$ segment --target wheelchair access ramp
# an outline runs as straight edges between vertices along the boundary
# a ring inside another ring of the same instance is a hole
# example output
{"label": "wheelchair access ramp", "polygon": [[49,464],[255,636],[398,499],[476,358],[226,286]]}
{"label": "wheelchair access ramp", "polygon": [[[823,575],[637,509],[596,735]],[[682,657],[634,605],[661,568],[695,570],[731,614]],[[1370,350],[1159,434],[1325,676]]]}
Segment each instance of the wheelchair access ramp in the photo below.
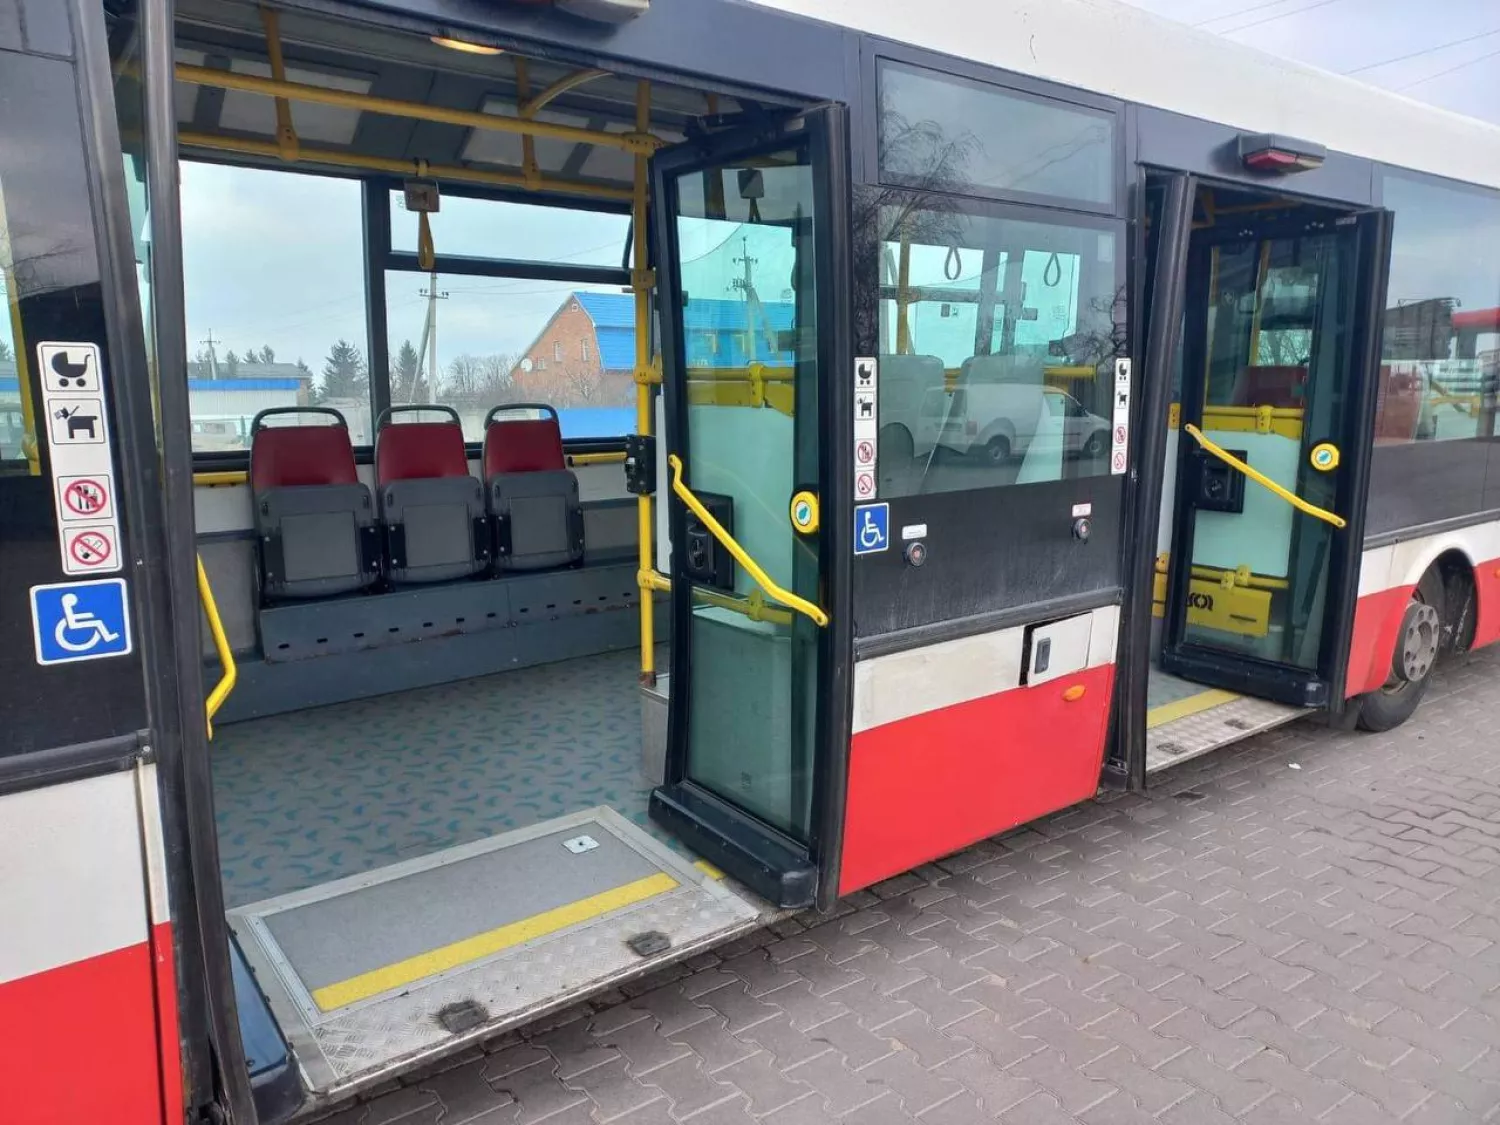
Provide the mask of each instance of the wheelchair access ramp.
{"label": "wheelchair access ramp", "polygon": [[1147,775],[1151,774],[1308,715],[1309,711],[1188,682],[1153,667],[1149,673],[1147,724]]}
{"label": "wheelchair access ramp", "polygon": [[340,1096],[431,1058],[752,928],[770,916],[770,907],[734,890],[713,872],[683,858],[609,808],[598,808],[239,908],[229,914],[230,923],[300,1067],[304,1082],[318,1099]]}

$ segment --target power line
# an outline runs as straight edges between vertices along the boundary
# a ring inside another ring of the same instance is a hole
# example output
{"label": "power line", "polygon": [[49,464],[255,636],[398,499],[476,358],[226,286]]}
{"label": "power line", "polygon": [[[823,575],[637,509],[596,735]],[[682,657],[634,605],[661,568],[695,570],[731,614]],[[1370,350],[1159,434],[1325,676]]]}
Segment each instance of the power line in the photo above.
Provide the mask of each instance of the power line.
{"label": "power line", "polygon": [[1347,75],[1351,75],[1412,59],[1499,34],[1500,28],[1489,31],[1475,34],[1459,39],[1420,50],[1378,61],[1343,72]]}
{"label": "power line", "polygon": [[1191,27],[1202,27],[1208,24],[1230,19],[1287,3],[1293,2],[1293,0],[1265,0],[1265,2],[1255,4],[1248,7],[1235,10],[1192,23]]}
{"label": "power line", "polygon": [[1235,34],[1248,29],[1275,22],[1340,2],[1340,0],[1316,0],[1318,1],[1305,7],[1257,20],[1231,28],[1219,30],[1216,34],[1226,36]]}
{"label": "power line", "polygon": [[1400,92],[1445,76],[1500,55],[1500,50],[1496,50],[1425,77],[1395,88]]}

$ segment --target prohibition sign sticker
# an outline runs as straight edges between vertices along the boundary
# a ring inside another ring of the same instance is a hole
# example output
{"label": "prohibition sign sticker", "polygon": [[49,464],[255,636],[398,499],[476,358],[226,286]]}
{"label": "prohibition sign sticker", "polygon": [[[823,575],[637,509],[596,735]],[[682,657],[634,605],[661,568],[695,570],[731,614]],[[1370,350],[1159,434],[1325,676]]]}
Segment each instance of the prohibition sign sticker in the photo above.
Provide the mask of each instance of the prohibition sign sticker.
{"label": "prohibition sign sticker", "polygon": [[73,574],[115,570],[120,566],[115,560],[117,534],[112,526],[105,525],[69,530],[65,536],[64,568],[67,572]]}
{"label": "prohibition sign sticker", "polygon": [[91,476],[60,477],[59,481],[62,519],[72,521],[89,519],[95,520],[112,516],[113,511],[111,482],[105,474]]}

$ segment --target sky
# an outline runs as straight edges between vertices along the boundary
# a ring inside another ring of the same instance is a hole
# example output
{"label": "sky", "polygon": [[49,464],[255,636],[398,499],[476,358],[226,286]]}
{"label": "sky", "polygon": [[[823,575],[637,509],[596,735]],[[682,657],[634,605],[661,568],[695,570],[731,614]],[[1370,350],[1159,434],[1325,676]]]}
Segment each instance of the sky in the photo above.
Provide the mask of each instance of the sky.
{"label": "sky", "polygon": [[1132,5],[1261,50],[1349,76],[1446,109],[1500,124],[1500,5],[1494,0],[1126,0]]}

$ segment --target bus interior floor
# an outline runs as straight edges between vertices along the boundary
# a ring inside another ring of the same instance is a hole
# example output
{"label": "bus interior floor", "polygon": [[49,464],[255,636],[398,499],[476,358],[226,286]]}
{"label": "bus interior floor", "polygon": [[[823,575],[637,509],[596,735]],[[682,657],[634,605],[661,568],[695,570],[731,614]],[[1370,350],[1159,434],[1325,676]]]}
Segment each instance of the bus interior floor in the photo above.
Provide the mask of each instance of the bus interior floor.
{"label": "bus interior floor", "polygon": [[1153,665],[1148,673],[1147,728],[1147,773],[1151,773],[1202,755],[1259,731],[1269,729],[1303,716],[1303,710],[1199,684],[1177,677]]}
{"label": "bus interior floor", "polygon": [[638,654],[632,650],[581,658],[343,704],[227,725],[216,730],[212,747],[217,829],[226,904],[231,908],[538,824],[565,815],[604,805],[666,842],[670,839],[647,821],[650,782],[642,771]]}

